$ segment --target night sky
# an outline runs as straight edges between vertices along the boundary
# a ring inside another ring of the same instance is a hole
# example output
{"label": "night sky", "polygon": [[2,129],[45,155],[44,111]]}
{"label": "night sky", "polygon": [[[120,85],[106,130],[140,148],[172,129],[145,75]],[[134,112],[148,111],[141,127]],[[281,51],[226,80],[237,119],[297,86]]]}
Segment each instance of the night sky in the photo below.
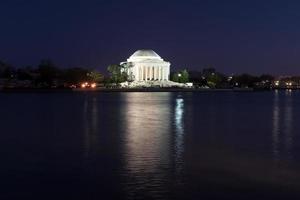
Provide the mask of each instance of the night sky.
{"label": "night sky", "polygon": [[76,66],[96,68],[104,72],[108,64],[116,64],[127,59],[137,49],[153,49],[166,60],[170,61],[172,69],[187,68],[197,70],[210,65],[227,74],[246,72],[256,74],[264,73],[281,74],[300,74],[300,1],[276,0],[239,0],[235,1],[229,0],[180,0],[141,0],[137,1],[125,0],[100,0],[96,1],[80,0],[65,1],[61,0],[0,0],[0,59],[20,67],[27,65],[37,65],[42,58],[49,58],[62,67],[72,67]]}

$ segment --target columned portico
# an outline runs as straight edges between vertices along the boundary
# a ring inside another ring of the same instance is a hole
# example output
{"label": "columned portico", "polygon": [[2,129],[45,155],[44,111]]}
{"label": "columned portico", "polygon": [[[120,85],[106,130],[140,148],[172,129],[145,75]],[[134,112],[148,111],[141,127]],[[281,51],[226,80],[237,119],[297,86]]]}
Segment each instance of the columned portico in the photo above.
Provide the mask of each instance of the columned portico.
{"label": "columned portico", "polygon": [[168,72],[167,68],[161,66],[155,67],[157,66],[146,67],[148,66],[139,66],[136,71],[137,71],[136,76],[135,76],[137,81],[142,81],[151,80],[155,81],[156,80],[168,80]]}

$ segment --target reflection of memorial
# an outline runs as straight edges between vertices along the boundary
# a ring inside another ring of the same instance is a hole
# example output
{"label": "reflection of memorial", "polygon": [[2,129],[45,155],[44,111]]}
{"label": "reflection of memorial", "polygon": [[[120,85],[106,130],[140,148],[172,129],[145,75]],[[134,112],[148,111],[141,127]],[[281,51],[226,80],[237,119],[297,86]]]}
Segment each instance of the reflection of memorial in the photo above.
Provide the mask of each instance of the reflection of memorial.
{"label": "reflection of memorial", "polygon": [[159,166],[169,164],[169,149],[170,144],[171,102],[171,93],[161,93],[154,95],[150,93],[125,93],[126,105],[126,110],[123,112],[126,113],[126,124],[125,122],[126,129],[125,133],[126,145],[126,158],[128,170],[132,173],[138,173],[140,176],[153,174],[151,175],[156,176],[160,174],[155,174],[157,171]]}
{"label": "reflection of memorial", "polygon": [[286,157],[284,158],[292,159],[292,155],[293,137],[292,133],[293,133],[292,127],[293,121],[293,107],[292,96],[291,91],[287,91],[284,95],[279,93],[278,91],[275,91],[274,95],[273,112],[273,116],[272,139],[272,147],[273,157],[275,161],[279,161],[280,159]]}
{"label": "reflection of memorial", "polygon": [[[159,198],[158,194],[144,194],[143,191],[150,187],[162,192],[166,190],[172,184],[182,183],[182,178],[181,174],[183,169],[183,155],[184,144],[183,140],[184,134],[184,126],[183,122],[184,112],[184,102],[183,98],[174,98],[172,93],[156,93],[154,96],[153,93],[124,93],[125,104],[125,108],[123,112],[125,114],[124,133],[125,147],[124,151],[125,159],[125,169],[128,174],[126,176],[131,179],[133,179],[141,185],[130,185],[131,181],[127,182],[126,185],[136,192],[146,197]],[[166,181],[171,176],[175,176],[172,183]]]}

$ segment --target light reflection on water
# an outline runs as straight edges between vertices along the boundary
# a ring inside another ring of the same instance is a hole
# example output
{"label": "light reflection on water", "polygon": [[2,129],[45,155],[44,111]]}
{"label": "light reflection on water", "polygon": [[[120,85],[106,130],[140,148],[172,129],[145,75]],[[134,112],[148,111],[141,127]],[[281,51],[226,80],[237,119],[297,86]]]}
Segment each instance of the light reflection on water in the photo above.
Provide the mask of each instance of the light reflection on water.
{"label": "light reflection on water", "polygon": [[[171,93],[160,93],[156,95],[152,95],[151,93],[129,93],[124,96],[126,104],[123,113],[125,113],[125,122],[124,126],[125,136],[125,150],[124,154],[126,163],[125,168],[128,174],[127,176],[134,180],[135,184],[131,185],[131,192],[132,198],[144,190],[152,188],[153,190],[148,195],[159,198],[166,184],[163,180],[167,180],[166,174],[166,170],[169,170],[170,162],[170,151],[171,108]],[[127,187],[130,187],[130,181],[126,183]]]}
{"label": "light reflection on water", "polygon": [[279,125],[280,121],[280,112],[279,97],[278,90],[276,90],[274,94],[273,112],[273,119],[272,136],[272,145],[273,151],[272,149],[273,155],[273,157],[276,162],[278,162],[279,158],[279,143],[280,129]]}
{"label": "light reflection on water", "polygon": [[293,160],[293,141],[294,137],[293,128],[293,101],[292,90],[287,90],[283,93],[279,93],[279,91],[274,91],[273,106],[273,113],[272,124],[273,122],[272,131],[272,146],[273,158],[277,163],[280,159],[287,160]]}
{"label": "light reflection on water", "polygon": [[293,102],[292,91],[290,90],[286,93],[285,97],[284,116],[284,133],[285,147],[287,155],[287,159],[292,160],[293,155],[292,151],[293,139],[292,127],[293,121]]}
{"label": "light reflection on water", "polygon": [[95,97],[89,98],[85,97],[84,100],[82,108],[83,108],[83,117],[82,122],[84,125],[84,131],[83,129],[84,135],[84,140],[85,156],[88,157],[91,151],[92,152],[93,152],[92,148],[94,148],[97,144],[97,137],[99,133],[99,103],[97,99],[97,97],[93,96]]}
{"label": "light reflection on water", "polygon": [[125,126],[126,148],[126,152],[128,169],[133,173],[141,172],[148,173],[154,173],[160,163],[168,164],[168,149],[170,137],[170,120],[171,116],[170,99],[170,94],[163,94],[158,98],[148,94],[135,93],[131,93],[131,95],[126,95],[126,106],[124,111],[126,114],[125,118],[126,122]]}
{"label": "light reflection on water", "polygon": [[[125,150],[124,154],[126,163],[127,178],[134,179],[135,182],[130,189],[130,181],[125,183],[131,192],[132,198],[140,192],[144,191],[148,188],[152,188],[150,193],[145,196],[156,198],[162,198],[170,184],[172,175],[172,169],[174,169],[174,176],[175,184],[182,184],[183,159],[184,143],[184,124],[183,120],[184,114],[184,99],[179,96],[173,99],[172,93],[159,93],[154,95],[150,93],[130,93],[124,95],[126,105],[124,111],[125,125],[124,123],[125,137]],[[174,126],[175,131],[172,131],[172,123]],[[172,144],[174,139],[174,150]]]}
{"label": "light reflection on water", "polygon": [[179,183],[181,183],[180,175],[182,175],[183,167],[183,162],[184,142],[184,123],[183,119],[184,115],[184,99],[180,97],[177,97],[176,99],[175,112],[175,116],[174,114],[175,120],[175,165],[176,175],[180,178],[178,178],[175,180]]}

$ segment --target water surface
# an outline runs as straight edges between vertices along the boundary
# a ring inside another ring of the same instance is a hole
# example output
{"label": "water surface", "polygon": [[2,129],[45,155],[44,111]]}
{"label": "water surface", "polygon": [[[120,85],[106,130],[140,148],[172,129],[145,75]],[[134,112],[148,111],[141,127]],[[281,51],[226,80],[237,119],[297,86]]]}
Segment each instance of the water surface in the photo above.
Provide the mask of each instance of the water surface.
{"label": "water surface", "polygon": [[300,125],[300,91],[276,91],[274,92],[232,92],[170,93],[166,92],[146,93],[40,93],[0,94],[1,125],[0,148],[2,154],[1,163],[1,199],[25,198],[36,199],[110,199],[114,198],[133,199],[213,199],[218,197],[225,199],[255,199],[259,198],[290,199],[300,197],[300,156],[300,140],[298,132]]}

